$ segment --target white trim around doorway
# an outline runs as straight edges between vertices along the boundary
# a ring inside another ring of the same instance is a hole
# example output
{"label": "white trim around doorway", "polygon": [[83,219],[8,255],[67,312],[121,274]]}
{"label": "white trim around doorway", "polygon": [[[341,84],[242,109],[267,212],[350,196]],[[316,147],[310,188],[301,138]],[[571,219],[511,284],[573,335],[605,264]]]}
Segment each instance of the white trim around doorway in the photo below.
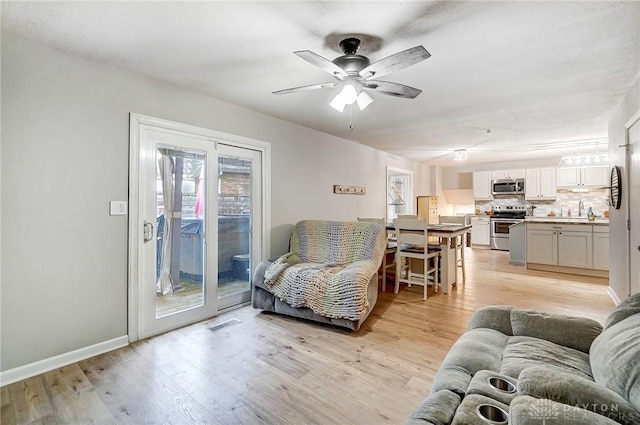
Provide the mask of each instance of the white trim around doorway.
{"label": "white trim around doorway", "polygon": [[[187,133],[195,137],[208,139],[212,142],[260,151],[263,159],[262,176],[262,238],[261,255],[257,262],[270,258],[271,198],[271,145],[267,142],[167,120],[131,112],[130,117],[129,152],[129,196],[128,247],[136,246],[137,239],[142,230],[139,225],[140,217],[140,157],[140,139],[142,126],[153,127],[165,130]],[[138,340],[138,298],[140,270],[139,256],[129,253],[128,278],[128,335],[129,343]]]}

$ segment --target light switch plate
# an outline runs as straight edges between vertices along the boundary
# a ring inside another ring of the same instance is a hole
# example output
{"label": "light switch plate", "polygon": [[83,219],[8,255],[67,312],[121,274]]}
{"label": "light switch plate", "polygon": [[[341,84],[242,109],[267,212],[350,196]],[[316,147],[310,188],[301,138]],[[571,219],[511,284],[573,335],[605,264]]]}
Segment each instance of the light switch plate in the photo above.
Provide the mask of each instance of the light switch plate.
{"label": "light switch plate", "polygon": [[110,201],[109,206],[110,204],[110,215],[112,216],[123,215],[127,215],[128,210],[128,206],[127,201]]}

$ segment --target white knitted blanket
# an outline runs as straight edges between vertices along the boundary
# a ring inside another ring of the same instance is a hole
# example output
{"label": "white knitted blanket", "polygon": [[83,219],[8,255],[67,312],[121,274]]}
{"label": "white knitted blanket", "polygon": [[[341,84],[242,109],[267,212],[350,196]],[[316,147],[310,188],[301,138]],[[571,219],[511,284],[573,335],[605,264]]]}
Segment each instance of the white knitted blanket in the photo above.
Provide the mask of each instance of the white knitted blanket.
{"label": "white knitted blanket", "polygon": [[265,286],[283,301],[294,307],[308,307],[317,314],[331,318],[342,318],[357,321],[368,312],[369,306],[367,295],[368,284],[373,275],[377,273],[386,245],[386,229],[378,224],[359,222],[342,222],[305,220],[296,224],[291,239],[291,252],[282,256],[269,266],[265,272]]}

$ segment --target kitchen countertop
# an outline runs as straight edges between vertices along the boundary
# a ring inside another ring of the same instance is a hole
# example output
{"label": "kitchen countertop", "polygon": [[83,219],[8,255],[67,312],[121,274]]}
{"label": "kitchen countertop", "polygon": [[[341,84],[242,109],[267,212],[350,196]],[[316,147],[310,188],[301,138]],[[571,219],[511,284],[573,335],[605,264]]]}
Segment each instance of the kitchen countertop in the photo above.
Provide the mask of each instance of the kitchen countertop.
{"label": "kitchen countertop", "polygon": [[605,225],[609,225],[609,219],[605,218],[597,218],[593,221],[588,221],[587,217],[542,217],[529,216],[525,218],[526,222],[542,223],[565,224],[582,224]]}

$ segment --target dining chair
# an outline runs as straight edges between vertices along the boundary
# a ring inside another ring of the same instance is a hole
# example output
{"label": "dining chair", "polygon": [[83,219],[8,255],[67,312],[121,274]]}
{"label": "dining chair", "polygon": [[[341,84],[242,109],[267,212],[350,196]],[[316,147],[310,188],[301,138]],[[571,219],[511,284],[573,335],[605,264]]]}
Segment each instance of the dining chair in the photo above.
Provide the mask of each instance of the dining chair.
{"label": "dining chair", "polygon": [[[383,258],[381,267],[382,289],[383,292],[386,292],[386,287],[387,269],[395,270],[395,256],[390,255],[396,253],[396,246],[395,237],[392,241],[388,236],[387,239],[387,244]],[[356,219],[360,222],[367,222],[379,224],[386,227],[386,223],[384,218],[377,218],[359,217]],[[391,256],[392,261],[388,263],[388,256]]]}
{"label": "dining chair", "polygon": [[[466,279],[465,260],[465,256],[464,256],[466,244],[466,234],[465,234],[455,238],[455,254],[456,274],[457,272],[457,268],[461,268],[462,272],[462,282],[464,283]],[[451,224],[462,225],[466,224],[464,216],[439,216],[439,224]]]}
{"label": "dining chair", "polygon": [[401,214],[396,217],[399,219],[412,219],[416,220],[418,219],[418,215],[404,214],[405,215]]}
{"label": "dining chair", "polygon": [[[394,223],[397,241],[395,262],[396,262],[395,288],[394,293],[399,293],[399,283],[406,283],[409,287],[413,284],[424,286],[424,299],[427,300],[427,288],[429,284],[429,275],[432,275],[431,279],[436,293],[438,289],[438,284],[440,249],[439,247],[431,249],[428,243],[427,220],[401,219],[396,219]],[[423,260],[423,273],[418,273],[412,270],[412,261],[418,259]]]}

